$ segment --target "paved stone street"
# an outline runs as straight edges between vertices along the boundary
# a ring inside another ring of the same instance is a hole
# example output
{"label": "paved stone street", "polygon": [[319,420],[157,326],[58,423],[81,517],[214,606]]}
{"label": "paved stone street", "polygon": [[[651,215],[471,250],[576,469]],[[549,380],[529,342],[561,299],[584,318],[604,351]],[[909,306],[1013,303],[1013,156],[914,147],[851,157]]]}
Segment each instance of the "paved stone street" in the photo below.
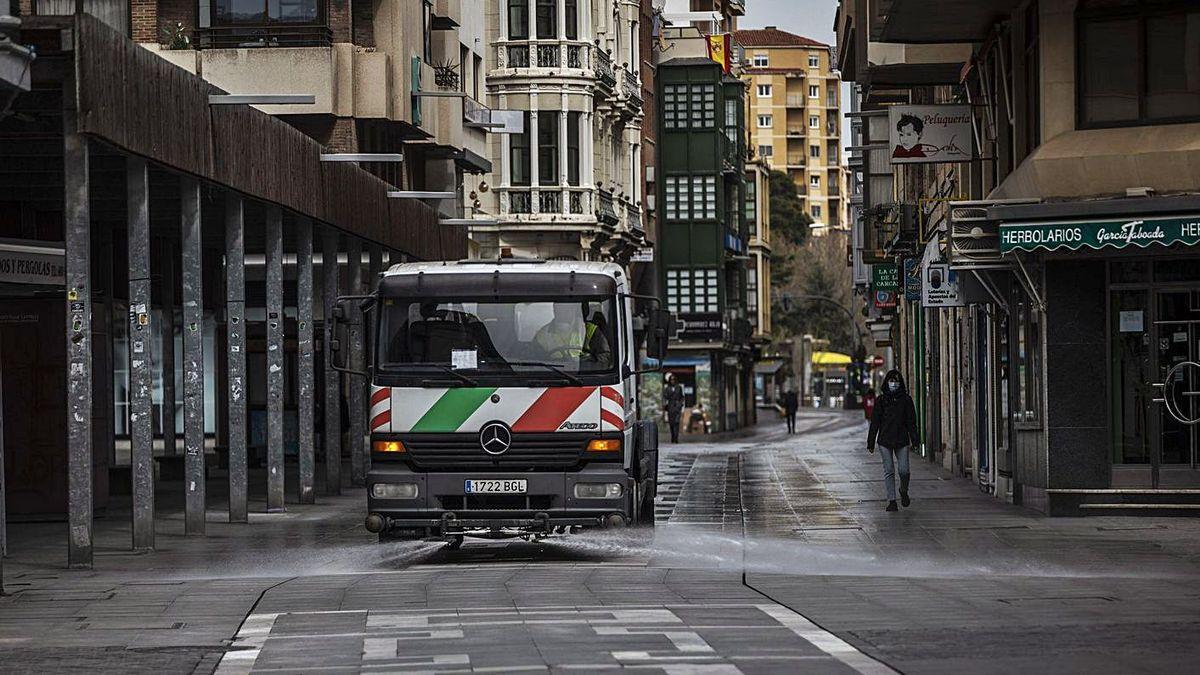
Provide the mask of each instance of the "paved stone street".
{"label": "paved stone street", "polygon": [[755,436],[719,443],[689,443],[665,449],[657,528],[604,531],[531,542],[470,540],[457,552],[436,543],[377,544],[363,528],[361,490],[311,506],[289,504],[287,514],[253,514],[251,525],[229,525],[221,511],[211,511],[208,538],[184,538],[180,514],[159,514],[159,551],[142,555],[128,552],[128,527],[117,513],[100,522],[96,570],[66,570],[61,524],[13,524],[0,609],[0,670],[7,672],[588,672],[614,668],[671,673],[849,672],[1186,672],[1200,659],[1200,520],[1117,517],[1052,520],[981,494],[970,482],[914,459],[913,507],[885,514],[878,457],[865,453],[861,417],[837,412],[806,412],[800,419],[801,435],[788,438],[779,424],[763,424]]}

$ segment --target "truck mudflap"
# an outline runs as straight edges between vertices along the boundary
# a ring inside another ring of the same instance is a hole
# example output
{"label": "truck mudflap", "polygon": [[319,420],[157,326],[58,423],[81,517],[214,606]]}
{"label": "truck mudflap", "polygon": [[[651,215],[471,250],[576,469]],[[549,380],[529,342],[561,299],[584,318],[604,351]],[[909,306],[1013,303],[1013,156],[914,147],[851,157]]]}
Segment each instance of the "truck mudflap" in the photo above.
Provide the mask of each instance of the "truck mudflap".
{"label": "truck mudflap", "polygon": [[[601,527],[627,524],[633,520],[634,480],[619,467],[591,468],[570,472],[528,472],[494,473],[487,472],[417,473],[397,466],[382,469],[373,468],[368,475],[368,509],[367,528],[372,531],[425,530],[430,534],[469,532],[473,530],[513,529],[528,531],[545,531],[564,526]],[[467,489],[468,482],[481,480],[491,483],[520,483],[525,492],[473,493]],[[610,487],[606,497],[578,496],[598,486],[621,486],[617,496]],[[577,490],[578,484],[589,487]]]}

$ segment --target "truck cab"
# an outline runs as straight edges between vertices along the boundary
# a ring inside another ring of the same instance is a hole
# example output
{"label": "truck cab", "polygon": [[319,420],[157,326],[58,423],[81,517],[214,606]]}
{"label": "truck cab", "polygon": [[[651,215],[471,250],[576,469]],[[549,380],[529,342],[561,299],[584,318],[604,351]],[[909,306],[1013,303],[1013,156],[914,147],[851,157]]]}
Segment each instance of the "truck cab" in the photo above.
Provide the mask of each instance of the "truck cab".
{"label": "truck cab", "polygon": [[[664,355],[671,316],[655,307],[655,299],[630,295],[626,271],[612,263],[492,260],[394,265],[381,277],[377,293],[362,304],[375,315],[370,364],[362,374],[370,378],[370,461],[367,476],[367,528],[385,539],[442,537],[458,543],[463,535],[500,536],[539,534],[652,522],[657,472],[657,429],[653,420],[639,420],[637,378],[644,371],[638,343],[644,343],[649,363]],[[347,305],[340,301],[334,318],[335,332]],[[345,341],[334,336],[331,346],[339,353]]]}

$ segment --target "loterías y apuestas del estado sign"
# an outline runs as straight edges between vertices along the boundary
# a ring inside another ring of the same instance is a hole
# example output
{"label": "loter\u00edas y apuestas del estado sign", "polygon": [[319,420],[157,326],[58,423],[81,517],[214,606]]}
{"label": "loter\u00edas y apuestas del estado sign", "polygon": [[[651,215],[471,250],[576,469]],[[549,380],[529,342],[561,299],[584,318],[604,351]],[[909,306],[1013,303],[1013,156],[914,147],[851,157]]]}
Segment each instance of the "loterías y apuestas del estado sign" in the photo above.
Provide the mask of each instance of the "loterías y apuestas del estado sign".
{"label": "loter\u00edas y apuestas del estado sign", "polygon": [[1200,244],[1200,215],[1195,216],[1097,221],[1042,222],[1028,223],[1003,223],[1000,228],[1000,252],[1068,249],[1075,250],[1085,247],[1096,249],[1107,247],[1124,248],[1132,246],[1145,247],[1152,245],[1168,246],[1175,244],[1193,245]]}

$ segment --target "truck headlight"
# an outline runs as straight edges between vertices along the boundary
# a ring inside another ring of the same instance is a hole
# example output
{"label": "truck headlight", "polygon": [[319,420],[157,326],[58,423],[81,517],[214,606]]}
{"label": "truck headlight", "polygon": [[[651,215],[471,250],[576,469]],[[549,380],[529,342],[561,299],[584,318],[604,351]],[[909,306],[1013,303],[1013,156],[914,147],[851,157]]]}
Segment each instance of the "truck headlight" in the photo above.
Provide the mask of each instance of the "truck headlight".
{"label": "truck headlight", "polygon": [[574,496],[578,499],[612,499],[621,497],[623,493],[623,486],[619,483],[577,483],[574,487]]}
{"label": "truck headlight", "polygon": [[418,486],[414,483],[377,483],[372,486],[372,496],[381,499],[415,499],[418,495]]}

